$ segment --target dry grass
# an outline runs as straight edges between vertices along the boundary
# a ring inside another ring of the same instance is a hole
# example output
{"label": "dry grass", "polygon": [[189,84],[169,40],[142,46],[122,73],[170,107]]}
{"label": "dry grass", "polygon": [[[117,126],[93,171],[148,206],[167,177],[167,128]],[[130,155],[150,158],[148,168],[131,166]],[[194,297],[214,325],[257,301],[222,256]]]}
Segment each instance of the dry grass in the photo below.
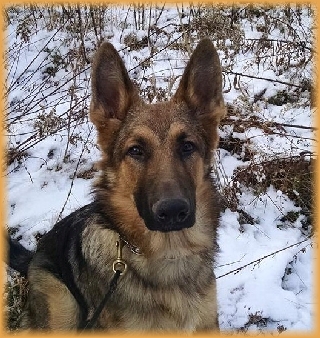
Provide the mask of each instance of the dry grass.
{"label": "dry grass", "polygon": [[26,301],[27,296],[28,292],[28,284],[27,280],[19,275],[19,273],[13,272],[9,274],[11,275],[11,280],[6,283],[5,288],[5,295],[4,293],[5,302],[7,302],[7,306],[5,308],[5,318],[7,318],[8,328],[10,330],[15,330],[19,328],[19,321],[21,317],[23,307]]}

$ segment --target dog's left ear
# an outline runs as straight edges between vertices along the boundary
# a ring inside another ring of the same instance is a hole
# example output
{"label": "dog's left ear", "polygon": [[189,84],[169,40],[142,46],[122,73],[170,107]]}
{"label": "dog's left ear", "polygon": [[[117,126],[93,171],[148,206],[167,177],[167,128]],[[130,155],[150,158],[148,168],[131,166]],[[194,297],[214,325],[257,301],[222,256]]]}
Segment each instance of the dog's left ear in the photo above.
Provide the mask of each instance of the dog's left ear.
{"label": "dog's left ear", "polygon": [[193,53],[182,76],[178,89],[173,98],[175,102],[185,102],[190,110],[200,119],[207,134],[209,143],[211,148],[215,148],[218,142],[217,127],[221,119],[225,114],[225,107],[222,92],[222,75],[219,57],[215,48],[210,40],[207,38],[200,41]]}

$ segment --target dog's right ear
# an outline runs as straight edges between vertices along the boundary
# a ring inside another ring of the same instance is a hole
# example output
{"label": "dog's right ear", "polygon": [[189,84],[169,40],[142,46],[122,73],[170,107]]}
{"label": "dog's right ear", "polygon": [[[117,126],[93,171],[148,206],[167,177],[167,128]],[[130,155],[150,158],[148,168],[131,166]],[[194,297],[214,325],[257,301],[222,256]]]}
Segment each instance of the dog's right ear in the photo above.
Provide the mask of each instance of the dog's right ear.
{"label": "dog's right ear", "polygon": [[130,108],[134,102],[137,103],[140,99],[134,86],[129,77],[124,64],[120,56],[112,44],[105,42],[99,48],[94,58],[92,66],[92,77],[91,82],[92,90],[92,94],[90,110],[90,118],[96,127],[98,134],[97,142],[106,157],[113,138]]}
{"label": "dog's right ear", "polygon": [[134,86],[129,77],[124,64],[120,56],[112,44],[105,42],[99,48],[94,58],[92,66],[92,77],[91,81],[92,87],[91,110],[90,115],[92,122],[98,127],[106,123],[108,119],[114,119],[123,120],[133,101],[136,92]]}

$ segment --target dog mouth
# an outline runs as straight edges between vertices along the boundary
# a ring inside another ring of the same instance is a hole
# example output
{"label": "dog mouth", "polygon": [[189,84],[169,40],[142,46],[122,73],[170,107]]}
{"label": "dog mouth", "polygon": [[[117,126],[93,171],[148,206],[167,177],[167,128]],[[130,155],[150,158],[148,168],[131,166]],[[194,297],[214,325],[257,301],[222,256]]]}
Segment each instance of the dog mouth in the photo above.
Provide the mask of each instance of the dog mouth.
{"label": "dog mouth", "polygon": [[155,223],[149,224],[145,222],[148,229],[152,231],[159,231],[164,233],[175,232],[181,231],[181,230],[189,228],[193,226],[194,222],[193,222],[189,224],[183,224],[172,223],[166,224],[160,223],[162,224]]}

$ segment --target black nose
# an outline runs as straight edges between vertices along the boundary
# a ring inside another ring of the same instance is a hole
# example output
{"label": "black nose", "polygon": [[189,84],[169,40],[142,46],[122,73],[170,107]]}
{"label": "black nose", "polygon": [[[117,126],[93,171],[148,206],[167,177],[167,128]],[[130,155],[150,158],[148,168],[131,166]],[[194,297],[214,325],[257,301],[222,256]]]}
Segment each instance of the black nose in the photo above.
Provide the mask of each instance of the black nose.
{"label": "black nose", "polygon": [[182,230],[180,229],[191,227],[194,223],[195,217],[189,202],[184,199],[164,199],[155,203],[152,208],[154,219],[156,226],[157,230],[166,232],[167,231]]}

